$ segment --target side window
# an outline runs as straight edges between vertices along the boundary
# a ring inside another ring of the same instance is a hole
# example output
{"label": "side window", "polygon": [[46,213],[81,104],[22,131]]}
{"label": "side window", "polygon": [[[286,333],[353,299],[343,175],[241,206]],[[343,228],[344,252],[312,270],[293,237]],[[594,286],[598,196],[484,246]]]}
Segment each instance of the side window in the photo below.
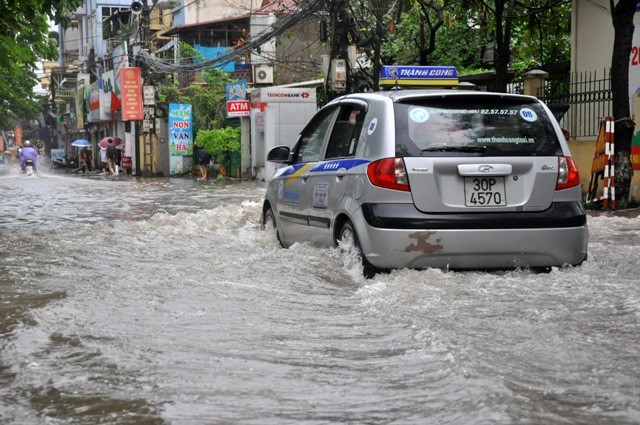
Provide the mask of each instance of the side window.
{"label": "side window", "polygon": [[319,161],[322,157],[322,148],[335,113],[336,108],[331,108],[318,115],[304,131],[301,136],[294,153],[295,163],[301,163]]}
{"label": "side window", "polygon": [[365,113],[364,109],[362,105],[355,105],[347,104],[342,106],[328,144],[327,152],[325,157],[326,159],[346,157],[350,157],[354,156],[364,119]]}

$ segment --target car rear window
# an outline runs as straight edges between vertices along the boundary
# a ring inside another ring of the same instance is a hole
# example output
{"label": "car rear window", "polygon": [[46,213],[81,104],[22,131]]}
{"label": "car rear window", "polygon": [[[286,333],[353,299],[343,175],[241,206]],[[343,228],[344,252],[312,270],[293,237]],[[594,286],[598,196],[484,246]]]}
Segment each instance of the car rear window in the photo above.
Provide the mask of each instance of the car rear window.
{"label": "car rear window", "polygon": [[453,155],[506,156],[553,156],[562,154],[562,149],[549,116],[538,102],[519,99],[485,96],[449,96],[451,97],[415,99],[397,102],[395,106],[396,136],[396,155],[401,156],[432,156]]}

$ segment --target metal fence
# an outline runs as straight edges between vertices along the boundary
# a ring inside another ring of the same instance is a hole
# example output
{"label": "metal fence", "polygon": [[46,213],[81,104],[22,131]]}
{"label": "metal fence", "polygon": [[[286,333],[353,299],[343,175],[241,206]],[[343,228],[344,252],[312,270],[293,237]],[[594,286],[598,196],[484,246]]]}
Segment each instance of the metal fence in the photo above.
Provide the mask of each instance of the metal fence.
{"label": "metal fence", "polygon": [[568,131],[572,139],[597,137],[599,130],[599,122],[606,116],[611,115],[612,94],[611,87],[611,71],[606,69],[601,71],[588,71],[573,73],[547,79],[544,86],[544,93],[538,93],[538,97],[543,99],[556,116],[562,128]]}
{"label": "metal fence", "polygon": [[507,86],[507,92],[513,94],[524,94],[524,82],[521,80],[512,80]]}
{"label": "metal fence", "polygon": [[[572,139],[596,138],[598,134],[600,121],[605,117],[611,114],[612,93],[610,80],[611,74],[609,69],[604,69],[600,71],[586,71],[574,73],[562,72],[557,72],[546,79],[543,88],[537,93],[537,97],[543,100],[550,108],[563,129],[568,131]],[[494,84],[495,74],[490,74],[461,77],[461,81],[473,82],[477,90],[487,91]],[[522,79],[513,79],[507,86],[507,93],[520,94],[524,93],[524,85]]]}

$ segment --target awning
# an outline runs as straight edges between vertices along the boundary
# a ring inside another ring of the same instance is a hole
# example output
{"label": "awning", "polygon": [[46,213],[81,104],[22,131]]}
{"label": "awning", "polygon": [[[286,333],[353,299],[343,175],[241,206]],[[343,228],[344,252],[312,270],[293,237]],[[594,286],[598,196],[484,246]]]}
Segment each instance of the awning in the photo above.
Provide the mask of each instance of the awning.
{"label": "awning", "polygon": [[276,88],[307,88],[320,87],[324,85],[325,81],[324,79],[314,79],[316,80],[311,80],[294,83],[275,86],[272,87]]}
{"label": "awning", "polygon": [[243,15],[241,16],[231,17],[215,20],[191,24],[181,25],[171,29],[164,34],[167,35],[177,35],[194,31],[201,30],[212,29],[216,29],[224,24],[235,23],[240,22],[244,20],[249,20],[251,15]]}

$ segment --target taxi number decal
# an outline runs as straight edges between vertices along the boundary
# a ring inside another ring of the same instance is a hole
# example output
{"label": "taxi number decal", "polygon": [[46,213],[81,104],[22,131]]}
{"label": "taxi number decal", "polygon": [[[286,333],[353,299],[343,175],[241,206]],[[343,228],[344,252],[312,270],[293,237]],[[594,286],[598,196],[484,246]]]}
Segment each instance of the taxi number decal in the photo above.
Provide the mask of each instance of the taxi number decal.
{"label": "taxi number decal", "polygon": [[377,118],[373,118],[367,128],[367,133],[368,135],[372,135],[376,129],[377,125]]}
{"label": "taxi number decal", "polygon": [[536,112],[529,108],[521,108],[519,112],[521,117],[525,120],[529,122],[534,122],[537,120],[537,116]]}
{"label": "taxi number decal", "polygon": [[327,202],[329,183],[327,182],[317,182],[314,187],[313,196],[313,208],[318,209],[327,209]]}

